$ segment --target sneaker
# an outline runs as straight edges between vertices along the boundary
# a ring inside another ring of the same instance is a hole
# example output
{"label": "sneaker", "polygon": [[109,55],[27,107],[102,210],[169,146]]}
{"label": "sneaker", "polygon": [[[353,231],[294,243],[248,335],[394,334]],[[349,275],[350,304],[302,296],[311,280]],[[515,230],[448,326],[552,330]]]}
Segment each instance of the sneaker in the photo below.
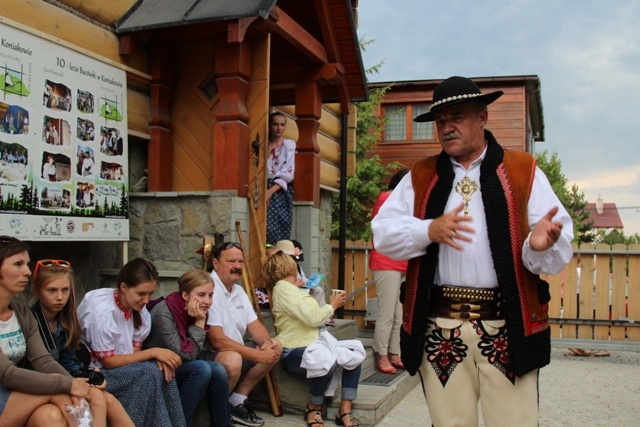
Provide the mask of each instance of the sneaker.
{"label": "sneaker", "polygon": [[230,410],[232,420],[237,424],[253,427],[260,427],[264,425],[264,420],[257,416],[255,412],[249,408],[247,400],[244,403],[236,406],[232,406]]}

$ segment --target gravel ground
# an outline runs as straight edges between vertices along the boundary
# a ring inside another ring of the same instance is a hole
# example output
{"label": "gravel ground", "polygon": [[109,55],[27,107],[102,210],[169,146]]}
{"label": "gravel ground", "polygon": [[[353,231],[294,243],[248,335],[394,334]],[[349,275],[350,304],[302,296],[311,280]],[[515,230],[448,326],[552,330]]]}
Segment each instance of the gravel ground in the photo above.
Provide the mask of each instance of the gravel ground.
{"label": "gravel ground", "polygon": [[[611,353],[610,357],[576,357],[567,349],[553,349],[551,364],[540,371],[540,426],[545,427],[603,426],[632,427],[640,426],[640,352],[619,351]],[[420,385],[419,385],[377,425],[381,427],[424,427],[430,425],[430,420]],[[300,415],[287,415],[276,418],[267,413],[259,412],[265,420],[265,425],[284,427],[305,425]],[[330,426],[335,424],[329,419],[325,425]]]}

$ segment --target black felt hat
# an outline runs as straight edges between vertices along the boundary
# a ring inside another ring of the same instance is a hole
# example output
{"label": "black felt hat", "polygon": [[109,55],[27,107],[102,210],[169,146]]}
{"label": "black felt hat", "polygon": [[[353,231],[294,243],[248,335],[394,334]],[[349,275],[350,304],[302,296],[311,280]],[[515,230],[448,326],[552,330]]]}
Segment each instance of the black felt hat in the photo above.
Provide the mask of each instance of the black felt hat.
{"label": "black felt hat", "polygon": [[425,122],[434,121],[434,112],[446,107],[468,101],[473,101],[482,102],[488,105],[503,95],[504,91],[495,91],[490,93],[484,94],[480,91],[479,87],[471,80],[467,78],[458,76],[452,76],[439,84],[434,91],[433,101],[429,112],[420,115],[414,118],[414,122]]}

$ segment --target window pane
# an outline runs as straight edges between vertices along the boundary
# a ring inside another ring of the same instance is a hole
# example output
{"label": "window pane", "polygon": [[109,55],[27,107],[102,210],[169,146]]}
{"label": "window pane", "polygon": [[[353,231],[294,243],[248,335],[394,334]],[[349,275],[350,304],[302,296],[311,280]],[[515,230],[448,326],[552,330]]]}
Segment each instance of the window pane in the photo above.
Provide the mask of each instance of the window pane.
{"label": "window pane", "polygon": [[[433,122],[424,122],[420,123],[416,122],[413,122],[412,129],[412,140],[430,140],[434,139],[434,135]],[[412,107],[412,114],[413,118],[414,118],[421,114],[425,113],[429,111],[429,104],[414,104]]]}
{"label": "window pane", "polygon": [[386,123],[385,128],[385,140],[406,140],[406,124],[405,105],[388,105],[384,107]]}

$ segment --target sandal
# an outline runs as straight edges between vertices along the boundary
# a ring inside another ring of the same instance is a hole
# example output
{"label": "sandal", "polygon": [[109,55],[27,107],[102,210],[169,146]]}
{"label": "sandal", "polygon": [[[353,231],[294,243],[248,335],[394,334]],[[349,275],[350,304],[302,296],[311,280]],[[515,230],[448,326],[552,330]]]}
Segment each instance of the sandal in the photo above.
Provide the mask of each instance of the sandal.
{"label": "sandal", "polygon": [[[352,427],[359,427],[359,425],[353,417],[351,412],[348,412],[341,414],[339,410],[336,416],[335,423],[335,424],[339,426]],[[343,419],[346,415],[350,417],[351,424],[347,425]]]}
{"label": "sandal", "polygon": [[397,369],[403,370],[407,370],[406,369],[401,359],[396,360],[398,361],[390,361],[391,366]]}
{"label": "sandal", "polygon": [[[306,411],[304,415],[304,419],[307,424],[308,427],[320,427],[324,426],[324,424],[321,413],[321,408],[316,409],[312,408],[311,407],[310,409],[308,405],[306,407]],[[309,422],[308,419],[308,415],[312,413],[316,413],[315,414],[313,421]]]}
{"label": "sandal", "polygon": [[397,372],[396,366],[395,368],[392,363],[388,362],[386,363],[378,363],[377,366],[377,370],[385,374],[396,374]]}

